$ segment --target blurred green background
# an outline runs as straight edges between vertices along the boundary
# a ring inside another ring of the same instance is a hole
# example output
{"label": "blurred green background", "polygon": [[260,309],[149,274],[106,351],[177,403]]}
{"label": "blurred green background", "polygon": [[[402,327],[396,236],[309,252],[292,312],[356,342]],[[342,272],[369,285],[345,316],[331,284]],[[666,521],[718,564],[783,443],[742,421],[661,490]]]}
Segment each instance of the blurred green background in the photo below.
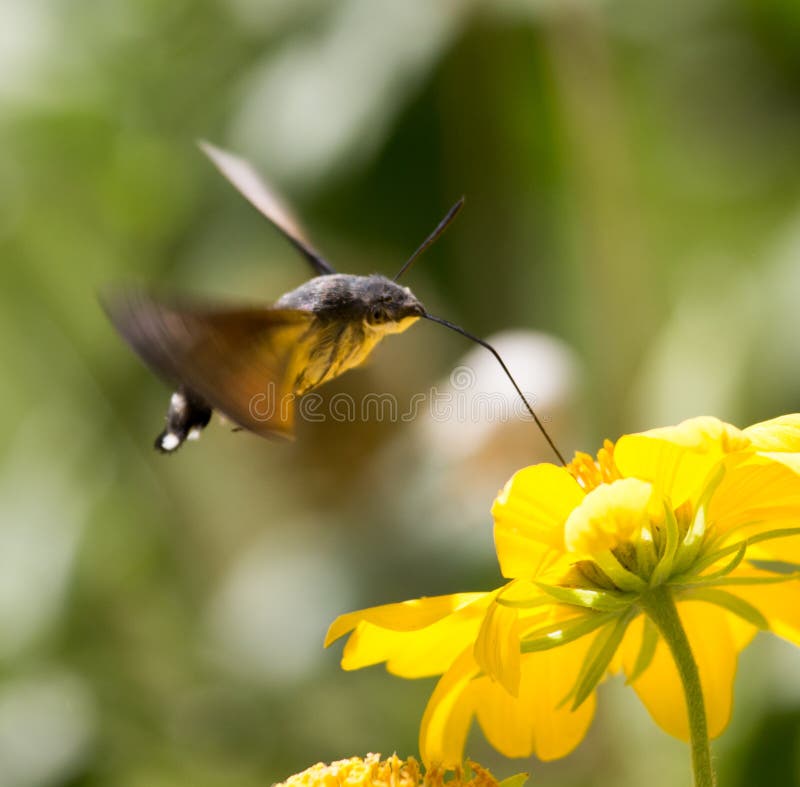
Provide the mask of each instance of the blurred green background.
{"label": "blurred green background", "polygon": [[[496,338],[565,451],[594,450],[602,438],[707,412],[742,425],[800,408],[800,6],[793,0],[486,1],[370,0],[0,0],[0,787],[265,786],[313,763],[374,751],[415,754],[418,723],[434,680],[403,682],[376,668],[352,674],[338,670],[339,645],[321,650],[327,624],[340,612],[409,597],[497,586],[488,510],[494,493],[517,466],[550,458],[532,425],[446,422],[421,412],[412,422],[302,423],[295,445],[272,444],[214,423],[201,440],[168,459],[151,450],[169,395],[112,332],[95,298],[104,285],[134,281],[176,291],[271,300],[308,277],[305,263],[213,170],[193,144],[201,136],[249,157],[298,208],[318,245],[341,271],[393,273],[461,193],[468,205],[444,239],[417,264],[406,281],[430,308],[487,337],[512,328],[518,333]],[[800,784],[800,653],[763,634],[741,660],[733,722],[715,748],[722,785]],[[598,716],[585,743],[567,760],[546,765],[502,760],[474,731],[467,752],[504,775],[530,769],[537,785],[688,785],[687,748],[660,733],[618,678],[601,687]],[[490,357],[428,323],[382,345],[369,365],[326,387],[324,394],[386,392],[406,404],[466,364],[475,390],[506,391]]]}

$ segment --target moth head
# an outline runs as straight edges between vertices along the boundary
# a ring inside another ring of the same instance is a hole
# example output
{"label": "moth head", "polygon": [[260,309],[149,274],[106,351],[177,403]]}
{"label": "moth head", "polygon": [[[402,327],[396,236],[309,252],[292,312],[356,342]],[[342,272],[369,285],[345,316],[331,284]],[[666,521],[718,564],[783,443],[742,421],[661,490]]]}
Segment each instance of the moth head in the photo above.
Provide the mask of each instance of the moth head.
{"label": "moth head", "polygon": [[424,307],[408,287],[404,287],[383,276],[372,276],[367,278],[364,302],[364,322],[369,328],[386,333],[398,333],[403,331],[425,314]]}

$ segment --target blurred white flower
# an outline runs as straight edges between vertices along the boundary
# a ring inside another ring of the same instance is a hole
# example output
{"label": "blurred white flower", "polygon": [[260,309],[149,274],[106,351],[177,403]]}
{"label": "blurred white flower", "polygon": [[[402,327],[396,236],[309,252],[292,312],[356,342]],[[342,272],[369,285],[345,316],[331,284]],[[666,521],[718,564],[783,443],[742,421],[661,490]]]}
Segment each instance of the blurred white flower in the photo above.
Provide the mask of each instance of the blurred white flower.
{"label": "blurred white flower", "polygon": [[[436,386],[443,403],[438,409],[435,402],[418,423],[418,436],[427,455],[438,455],[445,463],[462,462],[478,457],[518,467],[528,461],[557,461],[537,430],[517,393],[496,360],[484,347],[473,347],[453,367],[446,381]],[[551,336],[531,331],[517,330],[495,334],[488,339],[503,358],[529,402],[548,430],[556,430],[562,442],[574,438],[574,430],[565,420],[573,403],[579,374],[577,360],[566,343]],[[453,403],[448,417],[447,401]],[[516,457],[507,457],[512,451]]]}
{"label": "blurred white flower", "polygon": [[[398,507],[408,537],[450,550],[454,531],[459,533],[459,543],[465,554],[482,553],[491,536],[489,503],[517,468],[542,461],[558,462],[494,357],[483,347],[474,347],[452,365],[450,373],[431,390],[427,409],[421,412],[412,429],[404,431],[382,456],[374,478],[386,477],[392,479],[390,494],[395,490],[400,493],[392,504]],[[568,458],[584,429],[580,417],[580,364],[573,350],[564,342],[546,334],[523,330],[502,332],[486,339],[497,349],[559,449]],[[398,467],[409,476],[400,481]],[[408,488],[416,490],[413,496],[401,493]]]}
{"label": "blurred white flower", "polygon": [[211,658],[233,674],[268,685],[278,686],[309,677],[325,659],[321,644],[331,619],[352,602],[352,588],[344,561],[332,555],[318,526],[283,522],[246,549],[232,566],[211,602],[208,612],[208,645]]}
{"label": "blurred white flower", "polygon": [[94,733],[95,713],[89,692],[83,682],[74,676],[63,672],[52,672],[0,684],[0,786],[5,787],[36,787],[65,782],[87,753]]}
{"label": "blurred white flower", "polygon": [[56,32],[52,17],[49,12],[47,0],[4,0],[0,5],[0,100],[28,98],[32,92],[43,92],[42,85],[37,83],[42,71],[42,61],[52,47]]}

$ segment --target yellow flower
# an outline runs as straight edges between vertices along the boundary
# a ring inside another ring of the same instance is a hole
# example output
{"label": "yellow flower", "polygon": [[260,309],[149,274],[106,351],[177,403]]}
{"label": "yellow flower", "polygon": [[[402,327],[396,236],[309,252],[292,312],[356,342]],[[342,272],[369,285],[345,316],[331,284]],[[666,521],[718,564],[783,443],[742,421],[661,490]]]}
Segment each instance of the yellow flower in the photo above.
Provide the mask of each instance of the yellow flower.
{"label": "yellow flower", "polygon": [[[378,754],[369,754],[364,758],[354,757],[329,764],[319,763],[292,777],[274,787],[445,787],[497,787],[501,786],[489,771],[474,763],[468,763],[468,774],[459,769],[454,776],[445,782],[443,769],[435,767],[424,772],[413,757],[403,761],[394,754],[383,762]],[[508,787],[520,787],[524,779],[516,776],[502,783]]]}
{"label": "yellow flower", "polygon": [[544,463],[517,471],[493,505],[495,545],[502,575],[510,581],[494,591],[418,599],[342,615],[331,625],[326,645],[350,632],[341,664],[346,670],[384,662],[391,673],[407,678],[442,675],[425,710],[420,732],[420,750],[425,763],[452,767],[460,763],[470,723],[476,718],[490,744],[507,756],[552,759],[567,755],[583,738],[594,713],[595,689],[609,671],[621,670],[657,723],[670,734],[688,740],[691,725],[685,698],[686,675],[679,671],[675,630],[689,639],[684,651],[692,667],[711,736],[719,735],[729,721],[737,655],[762,628],[800,645],[800,415],[789,415],[741,430],[710,417],[694,418],[679,425],[626,436],[601,448],[596,459],[579,453],[566,468]]}

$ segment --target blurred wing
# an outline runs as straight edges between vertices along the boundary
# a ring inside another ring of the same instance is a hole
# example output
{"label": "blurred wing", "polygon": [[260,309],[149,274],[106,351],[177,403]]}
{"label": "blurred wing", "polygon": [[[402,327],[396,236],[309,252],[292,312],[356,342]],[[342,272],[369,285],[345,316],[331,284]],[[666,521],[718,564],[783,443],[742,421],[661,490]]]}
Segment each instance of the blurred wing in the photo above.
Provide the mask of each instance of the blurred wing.
{"label": "blurred wing", "polygon": [[182,384],[196,392],[212,406],[240,426],[263,436],[293,437],[294,415],[293,393],[295,349],[301,336],[307,331],[313,318],[305,311],[262,308],[228,309],[201,308],[166,305],[141,292],[127,291],[104,300],[104,306],[113,324],[125,340],[154,372],[171,383]]}
{"label": "blurred wing", "polygon": [[298,222],[291,212],[261,178],[249,162],[235,155],[216,147],[205,141],[200,141],[198,145],[230,183],[296,247],[307,259],[317,275],[327,275],[335,272],[331,265],[319,255],[307,239]]}

